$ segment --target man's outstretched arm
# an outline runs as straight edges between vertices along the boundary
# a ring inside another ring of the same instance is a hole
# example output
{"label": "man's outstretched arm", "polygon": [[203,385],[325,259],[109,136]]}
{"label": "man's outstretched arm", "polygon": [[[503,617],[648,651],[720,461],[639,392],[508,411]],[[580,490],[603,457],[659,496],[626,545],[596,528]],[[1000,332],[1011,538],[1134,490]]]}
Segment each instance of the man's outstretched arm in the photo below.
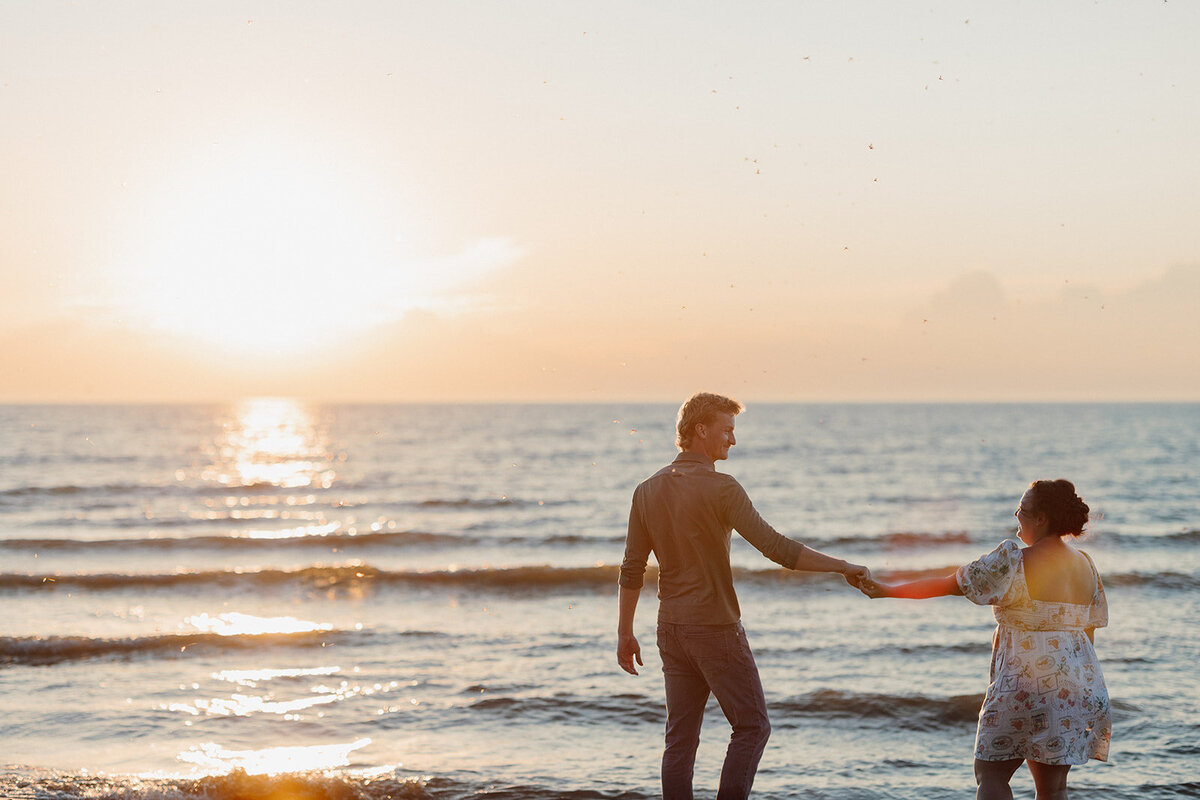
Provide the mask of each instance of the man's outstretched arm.
{"label": "man's outstretched arm", "polygon": [[760,516],[742,487],[733,479],[725,487],[724,500],[727,518],[741,535],[768,558],[786,568],[802,571],[825,572],[835,572],[843,575],[850,584],[856,587],[869,578],[870,573],[867,567],[830,556],[780,534]]}
{"label": "man's outstretched arm", "polygon": [[839,558],[834,557],[811,548],[806,545],[801,545],[801,550],[792,569],[800,571],[827,572],[834,572],[842,574],[850,585],[860,587],[862,583],[870,578],[870,572],[867,567],[851,563]]}
{"label": "man's outstretched arm", "polygon": [[642,662],[639,644],[633,632],[633,622],[637,605],[641,592],[640,588],[621,586],[619,590],[619,611],[617,653],[617,660],[620,667],[627,672],[634,675],[638,674],[634,664],[635,658],[637,665],[641,666]]}

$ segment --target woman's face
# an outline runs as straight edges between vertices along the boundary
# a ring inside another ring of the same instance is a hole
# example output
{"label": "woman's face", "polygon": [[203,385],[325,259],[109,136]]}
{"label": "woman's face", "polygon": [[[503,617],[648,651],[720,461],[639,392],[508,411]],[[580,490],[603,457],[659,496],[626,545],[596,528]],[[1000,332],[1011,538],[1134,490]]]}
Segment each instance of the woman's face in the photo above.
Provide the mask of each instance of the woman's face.
{"label": "woman's face", "polygon": [[1026,490],[1022,497],[1018,507],[1014,513],[1018,521],[1018,535],[1021,541],[1028,545],[1032,544],[1044,536],[1047,525],[1047,521],[1045,515],[1033,509],[1033,503],[1030,490]]}

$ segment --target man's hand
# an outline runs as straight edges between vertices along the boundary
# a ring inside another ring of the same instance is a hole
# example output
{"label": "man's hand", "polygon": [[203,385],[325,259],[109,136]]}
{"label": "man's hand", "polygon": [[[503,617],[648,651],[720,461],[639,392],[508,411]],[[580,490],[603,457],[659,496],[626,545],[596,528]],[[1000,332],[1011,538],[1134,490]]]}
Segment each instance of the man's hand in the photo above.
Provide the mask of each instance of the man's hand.
{"label": "man's hand", "polygon": [[871,575],[870,571],[866,566],[853,564],[846,561],[846,566],[840,571],[850,585],[865,592],[864,586],[871,582]]}
{"label": "man's hand", "polygon": [[627,634],[618,634],[617,655],[617,662],[624,671],[633,675],[639,675],[634,664],[635,659],[638,666],[644,665],[641,658],[639,643],[633,633]]}

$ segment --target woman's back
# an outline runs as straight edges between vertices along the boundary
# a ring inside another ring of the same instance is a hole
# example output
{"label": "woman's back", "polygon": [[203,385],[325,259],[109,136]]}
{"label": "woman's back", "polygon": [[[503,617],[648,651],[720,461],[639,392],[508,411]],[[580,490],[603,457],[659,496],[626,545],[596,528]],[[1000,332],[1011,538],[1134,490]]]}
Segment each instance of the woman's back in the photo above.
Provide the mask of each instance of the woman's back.
{"label": "woman's back", "polygon": [[1088,557],[1057,539],[1050,539],[1025,548],[1021,552],[1026,582],[1030,598],[1039,601],[1085,605],[1091,602],[1096,590],[1096,575]]}

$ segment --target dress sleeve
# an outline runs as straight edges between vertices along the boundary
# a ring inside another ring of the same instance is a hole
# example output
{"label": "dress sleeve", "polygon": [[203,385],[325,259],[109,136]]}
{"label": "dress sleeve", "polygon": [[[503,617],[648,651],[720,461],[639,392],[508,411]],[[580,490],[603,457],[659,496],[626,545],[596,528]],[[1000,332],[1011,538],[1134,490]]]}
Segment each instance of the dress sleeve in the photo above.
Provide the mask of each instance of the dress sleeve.
{"label": "dress sleeve", "polygon": [[1090,604],[1087,627],[1092,628],[1106,627],[1108,623],[1108,610],[1106,597],[1101,577],[1090,556],[1084,553],[1092,567],[1096,580],[1096,589]]}
{"label": "dress sleeve", "polygon": [[1006,539],[992,551],[975,561],[960,567],[956,573],[956,582],[966,598],[979,605],[1006,605],[1005,600],[1012,590],[1015,579],[1020,567],[1020,546],[1014,539]]}

